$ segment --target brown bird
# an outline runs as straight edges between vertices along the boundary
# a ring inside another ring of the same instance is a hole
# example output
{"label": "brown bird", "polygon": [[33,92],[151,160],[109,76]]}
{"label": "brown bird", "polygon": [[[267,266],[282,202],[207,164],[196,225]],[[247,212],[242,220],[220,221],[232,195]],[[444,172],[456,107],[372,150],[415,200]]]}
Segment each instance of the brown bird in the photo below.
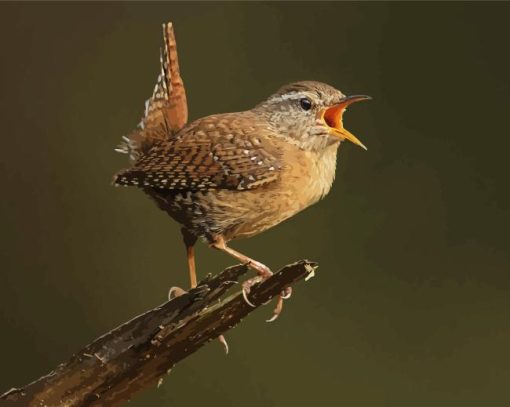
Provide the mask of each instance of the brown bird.
{"label": "brown bird", "polygon": [[[217,114],[202,118],[180,128],[186,122],[187,114],[181,106],[186,103],[181,79],[178,73],[177,59],[170,57],[175,48],[170,25],[165,29],[165,44],[169,44],[162,58],[162,71],[152,97],[146,105],[146,114],[139,127],[117,150],[131,154],[133,164],[114,176],[114,185],[136,186],[152,197],[160,208],[181,225],[187,253],[191,286],[197,285],[193,247],[199,237],[212,247],[225,252],[254,269],[259,274],[259,279],[251,279],[244,286],[245,297],[254,281],[267,278],[272,274],[267,266],[229,247],[228,242],[234,239],[254,236],[280,223],[320,200],[330,191],[335,175],[338,148],[345,139],[366,149],[357,138],[343,127],[342,116],[347,107],[354,102],[366,100],[369,96],[346,96],[340,91],[326,84],[312,81],[297,82],[285,86],[250,110],[233,113]],[[280,295],[275,312],[275,318],[281,310],[282,299],[291,295],[290,290]]]}

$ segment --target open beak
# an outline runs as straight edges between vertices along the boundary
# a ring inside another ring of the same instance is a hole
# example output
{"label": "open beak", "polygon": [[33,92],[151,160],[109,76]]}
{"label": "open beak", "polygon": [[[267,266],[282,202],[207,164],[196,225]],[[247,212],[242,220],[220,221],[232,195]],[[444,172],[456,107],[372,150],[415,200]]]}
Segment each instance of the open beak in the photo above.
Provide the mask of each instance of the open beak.
{"label": "open beak", "polygon": [[330,130],[331,134],[338,136],[342,140],[346,139],[366,150],[368,150],[359,139],[343,127],[343,114],[349,105],[356,102],[371,99],[371,97],[363,95],[355,95],[351,96],[348,96],[342,99],[340,103],[323,110],[321,113],[321,117]]}

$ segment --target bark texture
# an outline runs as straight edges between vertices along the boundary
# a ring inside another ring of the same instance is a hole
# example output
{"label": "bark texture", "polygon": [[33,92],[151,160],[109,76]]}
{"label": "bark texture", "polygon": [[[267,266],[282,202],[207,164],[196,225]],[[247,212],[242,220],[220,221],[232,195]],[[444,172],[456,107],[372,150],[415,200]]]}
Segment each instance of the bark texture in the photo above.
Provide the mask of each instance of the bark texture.
{"label": "bark texture", "polygon": [[[12,389],[0,396],[0,406],[113,406],[122,404],[144,389],[157,384],[175,364],[239,323],[248,314],[271,299],[287,287],[302,279],[307,279],[314,274],[316,264],[303,260],[284,267],[267,280],[252,287],[248,298],[255,308],[244,301],[238,279],[248,270],[245,265],[231,267],[214,276],[208,276],[195,288],[163,304],[140,315],[98,338],[53,371],[22,388]],[[235,285],[237,290],[226,293]]]}

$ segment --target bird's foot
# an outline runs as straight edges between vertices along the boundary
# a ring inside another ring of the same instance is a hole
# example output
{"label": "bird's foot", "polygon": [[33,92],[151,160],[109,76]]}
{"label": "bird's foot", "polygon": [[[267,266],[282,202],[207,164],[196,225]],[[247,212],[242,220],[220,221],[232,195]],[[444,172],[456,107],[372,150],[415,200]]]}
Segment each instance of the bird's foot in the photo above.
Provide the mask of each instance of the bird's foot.
{"label": "bird's foot", "polygon": [[290,298],[292,294],[292,287],[286,287],[277,297],[277,302],[275,307],[273,311],[273,316],[267,320],[265,321],[268,322],[272,322],[276,320],[279,316],[283,308],[283,301]]}
{"label": "bird's foot", "polygon": [[283,301],[284,300],[289,299],[292,295],[292,287],[286,287],[281,293]]}
{"label": "bird's foot", "polygon": [[245,281],[242,285],[242,291],[243,297],[246,303],[251,306],[255,308],[256,306],[249,300],[248,295],[252,286],[256,284],[264,281],[271,277],[273,274],[269,268],[263,264],[254,260],[250,259],[248,263],[248,266],[253,269],[257,272],[257,276],[256,276]]}
{"label": "bird's foot", "polygon": [[[260,276],[256,276],[256,277],[248,279],[242,283],[242,292],[243,298],[247,304],[256,309],[256,305],[251,302],[248,297],[248,295],[250,292],[252,286],[256,284],[265,280]],[[266,277],[266,279],[268,278],[270,277]]]}
{"label": "bird's foot", "polygon": [[[250,261],[249,266],[253,268],[259,274],[255,277],[247,280],[242,284],[242,294],[244,299],[247,304],[255,308],[257,306],[252,303],[248,297],[251,287],[256,284],[265,281],[273,275],[269,268],[261,263],[254,261]],[[272,317],[265,321],[272,322],[276,320],[280,314],[283,308],[283,300],[290,298],[292,291],[292,287],[286,287],[277,297],[277,302],[275,307],[273,313]]]}
{"label": "bird's foot", "polygon": [[168,294],[168,299],[169,301],[186,293],[188,292],[179,287],[175,286],[174,286],[170,288]]}

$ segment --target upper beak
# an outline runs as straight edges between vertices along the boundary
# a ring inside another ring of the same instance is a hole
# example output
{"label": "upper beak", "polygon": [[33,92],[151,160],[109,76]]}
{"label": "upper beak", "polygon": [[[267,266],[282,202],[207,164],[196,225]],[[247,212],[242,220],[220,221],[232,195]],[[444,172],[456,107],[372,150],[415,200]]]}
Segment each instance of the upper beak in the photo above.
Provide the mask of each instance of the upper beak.
{"label": "upper beak", "polygon": [[355,95],[351,96],[348,96],[342,99],[341,102],[331,107],[322,110],[321,117],[329,128],[332,134],[338,136],[343,140],[346,139],[366,150],[368,150],[359,139],[343,127],[343,113],[350,104],[365,100],[370,100],[371,97],[363,95]]}

